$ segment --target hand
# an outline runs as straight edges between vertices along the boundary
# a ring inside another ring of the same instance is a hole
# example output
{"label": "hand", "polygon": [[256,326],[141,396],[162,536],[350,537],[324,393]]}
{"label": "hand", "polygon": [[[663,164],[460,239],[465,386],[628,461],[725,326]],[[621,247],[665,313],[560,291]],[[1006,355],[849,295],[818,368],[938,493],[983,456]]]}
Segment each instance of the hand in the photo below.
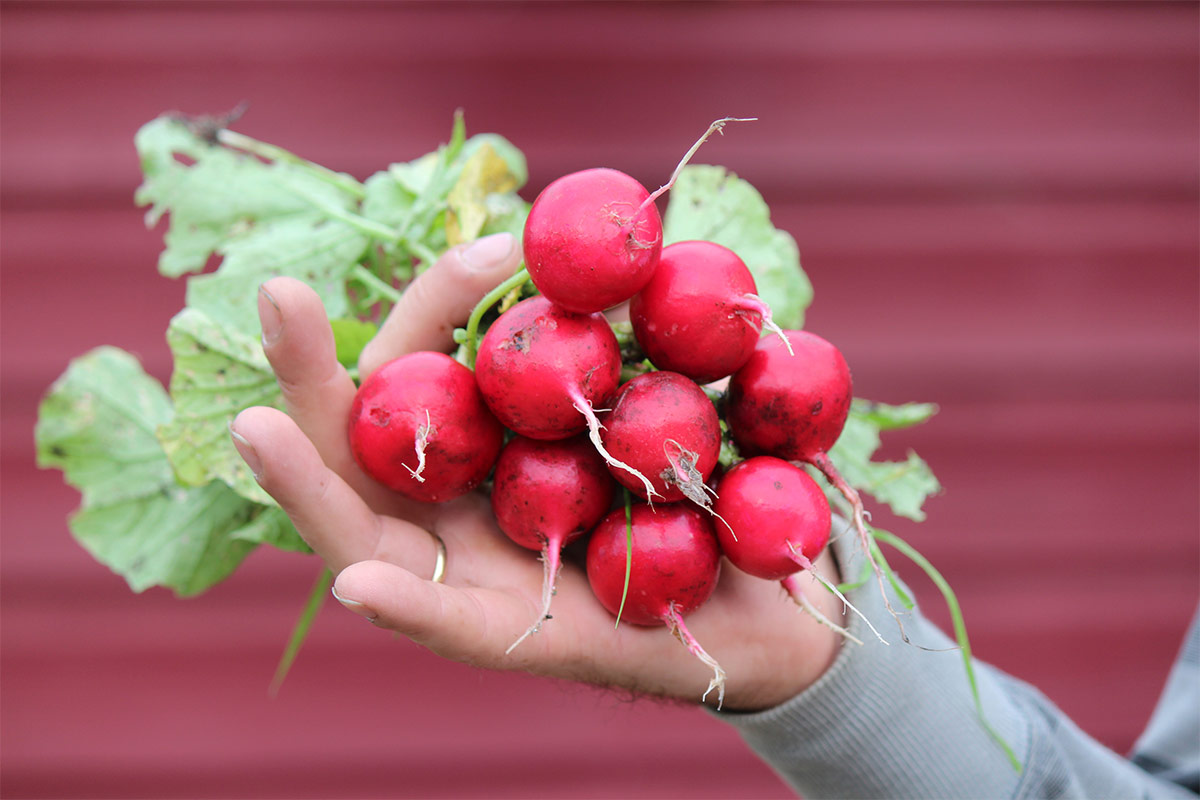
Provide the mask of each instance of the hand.
{"label": "hand", "polygon": [[[356,384],[336,360],[332,334],[318,296],[300,281],[278,277],[263,285],[259,300],[265,352],[278,378],[288,413],[260,406],[242,411],[231,427],[234,441],[264,489],[278,501],[301,535],[336,575],[334,595],[349,609],[448,658],[487,668],[524,671],[669,697],[699,700],[712,674],[665,628],[620,624],[594,599],[581,566],[566,562],[558,580],[552,618],[508,655],[504,652],[534,620],[540,608],[542,568],[537,554],[511,543],[498,528],[487,497],[477,492],[439,506],[409,501],[375,483],[356,466],[345,434]],[[691,632],[728,673],[725,709],[759,709],[777,705],[810,685],[833,661],[841,639],[800,610],[778,584],[747,576],[725,561],[719,585],[708,603],[686,619]],[[358,362],[363,378],[389,359],[417,350],[452,350],[452,333],[484,293],[517,270],[521,257],[515,238],[502,234],[451,250],[409,287]],[[830,620],[841,621],[840,602],[805,576],[812,600]],[[443,539],[447,554],[444,583],[430,581],[438,551],[430,530]],[[827,579],[837,580],[831,560],[825,555],[817,564]]]}

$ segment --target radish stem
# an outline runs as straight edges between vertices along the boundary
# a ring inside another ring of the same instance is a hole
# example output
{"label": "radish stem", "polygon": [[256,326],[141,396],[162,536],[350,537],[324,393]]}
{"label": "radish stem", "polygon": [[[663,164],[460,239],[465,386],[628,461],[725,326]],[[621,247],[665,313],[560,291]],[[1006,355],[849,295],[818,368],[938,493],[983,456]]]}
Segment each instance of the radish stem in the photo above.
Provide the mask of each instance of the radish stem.
{"label": "radish stem", "polygon": [[626,554],[624,584],[620,603],[617,613],[614,628],[618,628],[630,585],[632,566],[632,495],[628,489],[624,489],[624,504],[626,523]]}
{"label": "radish stem", "polygon": [[981,723],[989,734],[1003,750],[1014,769],[1020,774],[1023,770],[1022,764],[1011,747],[986,719],[971,659],[971,649],[960,605],[955,594],[949,584],[937,569],[918,551],[898,536],[886,531],[875,529],[874,534],[877,539],[895,548],[920,567],[935,585],[944,598],[951,616],[955,637],[958,643],[974,704]]}
{"label": "radish stem", "polygon": [[295,660],[327,595],[333,579],[332,572],[327,568],[323,567],[310,593],[303,610],[294,627],[288,642],[278,664],[269,687],[269,695],[275,697]]}
{"label": "radish stem", "polygon": [[468,319],[466,330],[466,364],[469,368],[474,369],[478,347],[478,328],[483,315],[513,289],[524,285],[529,279],[529,272],[523,267],[512,276],[487,293],[473,309]]}

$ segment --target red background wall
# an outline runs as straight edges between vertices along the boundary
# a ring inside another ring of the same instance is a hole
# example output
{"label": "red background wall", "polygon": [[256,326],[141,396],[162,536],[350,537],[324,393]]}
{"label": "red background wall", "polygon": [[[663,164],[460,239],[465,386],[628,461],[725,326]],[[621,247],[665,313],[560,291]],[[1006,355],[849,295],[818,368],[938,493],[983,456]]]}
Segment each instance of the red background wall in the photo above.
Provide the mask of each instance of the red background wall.
{"label": "red background wall", "polygon": [[[808,326],[839,344],[854,368],[859,394],[882,401],[937,400],[943,413],[925,428],[893,436],[892,451],[916,447],[947,486],[921,525],[876,517],[920,546],[958,588],[978,655],[1039,686],[1101,741],[1123,751],[1145,723],[1198,596],[1198,189],[1198,16],[1196,3],[883,4],[3,4],[1,40],[3,311],[0,772],[4,797],[640,797],[786,796],[787,790],[725,727],[698,711],[442,662],[332,606],[323,613],[280,698],[267,699],[267,679],[318,566],[311,560],[263,551],[211,593],[183,602],[160,590],[136,596],[72,542],[64,520],[78,499],[56,473],[34,470],[32,432],[38,398],[71,358],[102,342],[132,350],[164,381],[171,370],[163,334],[185,288],[154,272],[162,231],[145,231],[131,195],[140,178],[131,141],[137,126],[168,109],[207,113],[251,103],[238,129],[359,177],[437,146],[461,106],[471,131],[498,130],[528,154],[530,194],[565,171],[608,164],[657,186],[712,118],[759,116],[706,146],[697,160],[725,164],[761,188],[779,225],[794,234],[817,295]],[[931,592],[909,572],[933,617],[945,619]]]}

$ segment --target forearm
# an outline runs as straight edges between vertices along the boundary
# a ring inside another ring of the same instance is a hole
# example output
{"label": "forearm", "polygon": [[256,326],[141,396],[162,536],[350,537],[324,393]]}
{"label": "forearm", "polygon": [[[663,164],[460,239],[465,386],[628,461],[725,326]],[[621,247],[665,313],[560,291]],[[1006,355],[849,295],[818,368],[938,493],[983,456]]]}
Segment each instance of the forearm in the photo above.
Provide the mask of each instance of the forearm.
{"label": "forearm", "polygon": [[[850,600],[889,638],[890,646],[882,645],[858,618],[850,619],[850,628],[865,644],[846,644],[831,668],[809,689],[780,706],[753,714],[720,714],[721,718],[735,726],[749,745],[805,798],[884,797],[888,798],[1041,797],[1194,797],[1178,787],[1155,779],[1088,737],[1036,690],[984,664],[974,663],[986,720],[1014,750],[1024,769],[1019,773],[981,723],[963,670],[960,651],[931,652],[900,642],[873,580],[851,594]],[[912,642],[936,649],[953,648],[954,643],[932,624],[916,613],[904,622]],[[836,543],[838,559],[844,564],[855,554],[848,536]],[[857,574],[852,565],[845,574]]]}

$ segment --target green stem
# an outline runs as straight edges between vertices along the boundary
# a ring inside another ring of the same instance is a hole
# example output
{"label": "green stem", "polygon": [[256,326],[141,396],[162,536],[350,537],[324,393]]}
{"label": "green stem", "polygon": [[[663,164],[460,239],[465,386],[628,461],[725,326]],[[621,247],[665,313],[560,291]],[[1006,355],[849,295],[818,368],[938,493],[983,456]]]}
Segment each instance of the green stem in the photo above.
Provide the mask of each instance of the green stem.
{"label": "green stem", "polygon": [[523,285],[529,278],[529,273],[525,268],[521,268],[511,277],[490,291],[473,309],[467,323],[466,332],[466,364],[469,368],[474,369],[478,346],[478,328],[483,315],[496,303],[512,290]]}
{"label": "green stem", "polygon": [[269,688],[270,695],[275,697],[296,658],[327,595],[332,582],[332,573],[327,567],[323,567],[315,583],[303,610],[292,631],[290,638],[278,664]]}
{"label": "green stem", "polygon": [[299,192],[301,196],[312,205],[329,217],[351,226],[371,239],[386,241],[392,243],[398,243],[402,241],[402,237],[393,229],[355,213],[344,210],[331,205],[304,192]]}
{"label": "green stem", "polygon": [[949,584],[941,574],[928,560],[909,544],[894,534],[875,528],[872,532],[876,538],[894,547],[920,567],[940,591],[947,605],[952,621],[955,637],[958,642],[968,681],[978,716],[984,728],[1004,751],[1014,769],[1020,774],[1023,766],[1012,748],[991,725],[985,717],[971,658],[971,650],[960,606],[955,594]]}
{"label": "green stem", "polygon": [[420,241],[402,237],[400,241],[404,247],[419,258],[427,267],[432,265],[437,260],[438,256],[435,252]]}
{"label": "green stem", "polygon": [[624,495],[626,526],[626,555],[625,582],[614,628],[618,627],[629,589],[632,565],[632,496],[629,490],[625,488]]}
{"label": "green stem", "polygon": [[358,280],[372,290],[378,295],[394,303],[398,302],[402,296],[401,292],[377,276],[374,272],[362,265],[357,265],[351,272],[351,277]]}
{"label": "green stem", "polygon": [[280,147],[254,139],[226,128],[222,128],[217,135],[219,143],[274,161],[288,163],[302,168],[324,181],[331,184],[361,200],[366,197],[365,187],[358,181],[348,175],[330,170],[320,165],[302,158]]}

